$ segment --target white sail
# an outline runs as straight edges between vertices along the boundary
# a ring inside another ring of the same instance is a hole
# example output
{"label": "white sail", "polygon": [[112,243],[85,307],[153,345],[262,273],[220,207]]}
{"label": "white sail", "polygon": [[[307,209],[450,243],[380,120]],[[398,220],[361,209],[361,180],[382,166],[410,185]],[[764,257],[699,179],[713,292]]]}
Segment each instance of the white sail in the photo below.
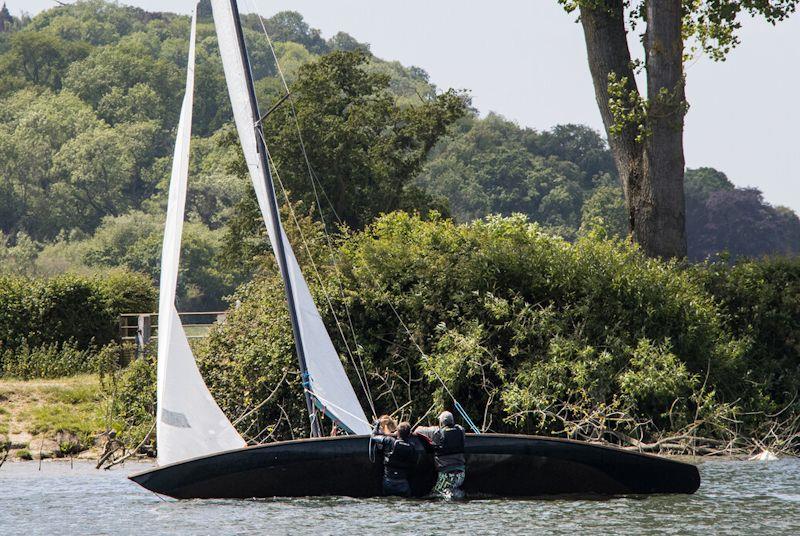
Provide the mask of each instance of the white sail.
{"label": "white sail", "polygon": [[175,306],[176,289],[187,186],[193,98],[196,26],[196,11],[193,16],[187,67],[186,88],[178,128],[172,168],[162,254],[159,305],[157,391],[157,414],[158,464],[163,465],[195,457],[243,447],[245,443],[211,396],[198,369]]}
{"label": "white sail", "polygon": [[[286,253],[289,278],[296,306],[300,335],[306,358],[309,388],[316,404],[345,427],[354,433],[365,434],[370,432],[370,426],[317,309],[289,242],[281,226],[281,237]],[[263,169],[258,154],[257,133],[253,119],[257,116],[250,99],[242,51],[236,33],[236,23],[233,10],[229,0],[211,0],[212,8],[221,56],[237,129],[260,209],[269,233],[270,240],[274,250],[278,242],[272,224],[272,210],[267,191],[267,174],[269,170]]]}

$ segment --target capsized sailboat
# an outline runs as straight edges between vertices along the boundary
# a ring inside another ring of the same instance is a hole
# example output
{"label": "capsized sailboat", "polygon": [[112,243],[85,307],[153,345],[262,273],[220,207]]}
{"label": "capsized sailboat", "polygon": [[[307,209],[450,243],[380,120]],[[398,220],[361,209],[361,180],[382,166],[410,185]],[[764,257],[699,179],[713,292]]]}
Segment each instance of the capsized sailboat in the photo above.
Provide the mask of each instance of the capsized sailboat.
{"label": "capsized sailboat", "polygon": [[[153,492],[177,498],[241,498],[285,496],[340,495],[362,497],[381,495],[382,466],[369,460],[369,423],[325,327],[281,224],[247,53],[235,0],[211,0],[217,36],[237,130],[257,199],[284,282],[311,427],[312,438],[248,446],[218,406],[202,379],[175,307],[175,295],[187,183],[193,95],[196,13],[192,19],[186,86],[175,146],[162,255],[159,310],[157,410],[158,466],[128,477]],[[666,493],[693,493],[701,484],[697,467],[663,458],[565,439],[489,433],[467,435],[465,450],[468,474],[464,487],[468,496],[537,496],[557,494],[602,495]],[[412,494],[421,497],[430,491],[436,476],[431,455],[420,451],[420,462],[411,477]],[[324,414],[350,435],[319,438],[318,412]]]}

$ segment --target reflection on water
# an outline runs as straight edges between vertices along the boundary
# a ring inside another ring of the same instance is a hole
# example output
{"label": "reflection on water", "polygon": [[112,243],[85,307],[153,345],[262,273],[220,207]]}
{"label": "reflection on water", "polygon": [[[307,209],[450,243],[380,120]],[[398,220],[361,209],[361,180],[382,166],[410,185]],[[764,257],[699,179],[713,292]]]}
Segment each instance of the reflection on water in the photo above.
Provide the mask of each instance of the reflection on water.
{"label": "reflection on water", "polygon": [[128,473],[144,468],[136,464],[110,471],[96,471],[90,463],[44,463],[40,472],[37,463],[6,463],[0,470],[0,534],[115,534],[212,534],[216,536],[231,534],[353,534],[393,532],[408,534],[525,534],[546,532],[554,534],[800,534],[800,460],[786,459],[775,462],[706,461],[700,465],[703,484],[696,495],[614,499],[602,501],[546,500],[509,501],[487,500],[448,503],[393,499],[314,498],[241,501],[224,500],[165,501],[125,479]]}

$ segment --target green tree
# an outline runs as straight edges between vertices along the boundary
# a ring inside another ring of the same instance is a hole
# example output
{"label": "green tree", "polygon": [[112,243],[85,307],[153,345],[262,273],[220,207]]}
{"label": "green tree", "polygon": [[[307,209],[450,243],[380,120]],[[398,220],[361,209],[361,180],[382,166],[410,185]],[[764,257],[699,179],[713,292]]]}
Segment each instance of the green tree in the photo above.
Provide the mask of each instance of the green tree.
{"label": "green tree", "polygon": [[66,228],[77,227],[86,230],[93,230],[103,217],[109,215],[113,216],[120,215],[132,206],[131,200],[127,193],[133,188],[136,174],[136,160],[128,147],[129,140],[124,130],[104,126],[80,134],[65,144],[54,158],[54,167],[66,180],[54,184],[52,190],[59,202],[56,209],[60,211],[61,220]]}
{"label": "green tree", "polygon": [[597,187],[583,204],[581,211],[581,232],[586,233],[600,225],[609,236],[622,237],[627,236],[628,230],[625,204],[621,189],[614,183]]}
{"label": "green tree", "polygon": [[481,218],[490,214],[510,215],[518,212],[567,236],[573,236],[581,224],[581,207],[597,184],[611,181],[609,171],[613,172],[608,151],[600,135],[586,127],[574,125],[560,125],[550,131],[539,133],[532,129],[523,128],[495,114],[490,114],[485,118],[466,117],[436,146],[417,180],[425,190],[447,199],[454,216],[463,221]]}
{"label": "green tree", "polygon": [[[587,48],[589,66],[595,89],[596,98],[623,186],[632,236],[648,255],[666,258],[686,256],[687,250],[685,230],[683,128],[687,108],[683,62],[695,52],[705,53],[716,60],[724,59],[726,53],[738,43],[739,16],[743,14],[760,15],[772,23],[782,20],[795,10],[798,0],[757,0],[742,2],[735,0],[665,0],[661,1],[627,0],[557,0],[569,11],[579,10]],[[633,61],[628,42],[628,32],[643,22],[646,27],[641,40],[644,50],[644,68],[647,93],[640,92],[634,75],[641,65]]]}
{"label": "green tree", "polygon": [[[298,43],[314,54],[324,54],[328,52],[329,48],[326,42],[321,36],[320,30],[310,27],[303,19],[302,15],[295,11],[283,11],[263,21],[270,36],[274,41]],[[244,16],[244,24],[255,32],[262,33],[261,23],[257,14]]]}
{"label": "green tree", "polygon": [[22,229],[37,240],[55,236],[64,224],[57,219],[58,207],[54,207],[51,189],[60,179],[55,168],[56,156],[66,144],[78,137],[101,126],[90,107],[73,94],[63,91],[55,95],[49,91],[23,90],[0,102],[0,153],[4,154],[0,161],[0,174],[3,178],[0,193],[5,202],[0,207],[0,225],[5,234],[14,234]]}
{"label": "green tree", "polygon": [[141,91],[141,84],[148,86],[163,102],[160,106],[171,115],[167,118],[171,120],[178,114],[184,79],[178,66],[165,59],[158,58],[160,43],[157,35],[140,32],[122,38],[118,43],[97,49],[83,60],[71,64],[63,85],[98,109],[106,96],[117,90],[113,98],[118,99],[136,87]]}
{"label": "green tree", "polygon": [[[420,196],[412,181],[420,169],[429,151],[450,125],[466,112],[466,97],[452,90],[423,101],[412,107],[399,107],[395,96],[389,90],[389,76],[365,71],[368,57],[360,52],[334,52],[302,67],[292,89],[300,129],[312,168],[323,189],[331,199],[333,209],[344,222],[353,227],[360,228],[379,214],[401,208],[417,208],[425,210],[426,206],[408,207],[408,198],[418,200]],[[309,181],[309,174],[288,105],[284,106],[267,120],[266,127],[267,141],[286,186],[311,206],[315,204]]]}
{"label": "green tree", "polygon": [[14,33],[11,37],[9,50],[0,57],[0,67],[5,76],[17,76],[32,84],[44,86],[57,90],[61,88],[63,79],[70,64],[87,56],[91,50],[91,46],[82,42],[67,41],[48,31],[30,31],[26,30]]}
{"label": "green tree", "polygon": [[[148,275],[153,283],[157,283],[160,273],[161,252],[163,237],[163,214],[155,215],[132,211],[117,217],[106,217],[90,239],[72,244],[71,248],[77,251],[83,263],[88,267],[105,269],[120,267]],[[224,232],[211,230],[201,223],[186,222],[184,226],[178,282],[178,305],[181,310],[208,310],[223,307],[223,297],[232,292],[237,281],[229,274],[220,269],[217,255],[221,249]]]}

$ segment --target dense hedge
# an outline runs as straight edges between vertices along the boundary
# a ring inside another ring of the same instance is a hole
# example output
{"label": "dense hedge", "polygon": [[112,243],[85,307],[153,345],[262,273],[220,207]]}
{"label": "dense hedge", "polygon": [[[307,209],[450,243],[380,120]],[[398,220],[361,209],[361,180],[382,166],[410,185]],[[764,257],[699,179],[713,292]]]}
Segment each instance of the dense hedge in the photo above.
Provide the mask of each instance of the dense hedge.
{"label": "dense hedge", "polygon": [[[45,279],[14,276],[0,276],[0,369],[9,374],[19,375],[18,371],[32,371],[21,375],[47,376],[69,371],[71,363],[75,365],[73,372],[85,371],[78,363],[85,363],[92,350],[113,341],[118,336],[118,314],[125,312],[154,310],[156,294],[149,277],[122,271],[94,277],[66,275]],[[52,371],[46,372],[47,362],[52,362]]]}
{"label": "dense hedge", "polygon": [[[792,402],[800,384],[798,345],[800,338],[800,261],[781,260],[690,266],[647,259],[627,242],[605,239],[596,232],[572,244],[548,234],[522,217],[493,218],[464,225],[394,213],[377,220],[370,228],[342,240],[337,269],[316,259],[339,319],[352,318],[357,340],[344,328],[351,348],[359,348],[379,414],[403,407],[403,414],[413,420],[423,417],[431,406],[452,405],[436,377],[440,376],[481,427],[494,430],[575,434],[565,423],[599,418],[601,427],[646,439],[691,427],[692,433],[727,439],[731,433],[754,433],[771,412]],[[214,394],[231,416],[238,416],[277,389],[272,403],[241,423],[251,436],[287,437],[305,432],[306,422],[281,284],[270,264],[262,276],[236,293],[242,305],[202,344],[198,353],[202,369]],[[336,344],[346,353],[330,314],[323,311]],[[390,303],[411,329],[413,343],[391,310]],[[320,304],[325,303],[318,284],[313,286]],[[360,385],[350,365],[353,385]],[[314,282],[313,271],[307,267],[308,280]]]}

